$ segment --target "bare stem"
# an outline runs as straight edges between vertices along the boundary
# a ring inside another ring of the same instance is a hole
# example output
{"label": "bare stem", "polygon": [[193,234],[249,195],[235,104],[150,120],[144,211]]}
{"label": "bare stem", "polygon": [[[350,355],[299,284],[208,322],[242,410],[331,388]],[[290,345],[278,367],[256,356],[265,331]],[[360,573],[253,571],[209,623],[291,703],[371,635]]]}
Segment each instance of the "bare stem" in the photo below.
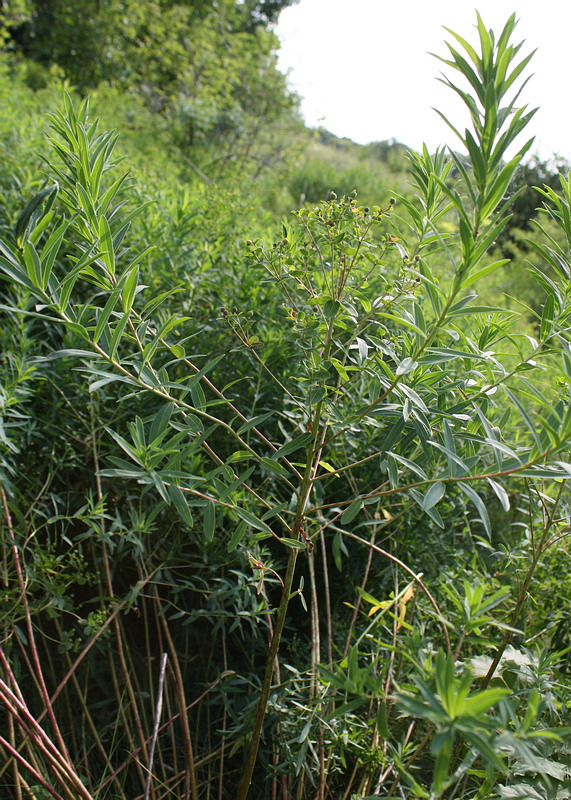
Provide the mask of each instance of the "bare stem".
{"label": "bare stem", "polygon": [[167,660],[167,653],[162,653],[160,667],[159,679],[155,712],[155,717],[151,743],[149,751],[149,759],[147,767],[147,782],[145,787],[144,800],[149,800],[151,786],[153,762],[162,711],[164,683]]}

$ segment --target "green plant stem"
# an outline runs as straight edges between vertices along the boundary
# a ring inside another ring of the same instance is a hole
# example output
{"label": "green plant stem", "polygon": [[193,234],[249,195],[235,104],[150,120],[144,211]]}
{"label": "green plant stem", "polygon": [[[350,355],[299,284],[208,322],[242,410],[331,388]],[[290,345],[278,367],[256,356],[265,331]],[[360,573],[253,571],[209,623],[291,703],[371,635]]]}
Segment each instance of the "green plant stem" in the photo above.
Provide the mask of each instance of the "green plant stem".
{"label": "green plant stem", "polygon": [[[13,719],[27,738],[28,742],[32,743],[41,755],[44,762],[49,768],[63,788],[64,792],[69,796],[70,800],[75,800],[76,795],[70,787],[75,787],[76,782],[79,781],[72,766],[68,763],[30,713],[25,705],[7,686],[4,682],[0,680],[0,697],[7,712]],[[84,788],[81,796],[91,799],[91,795]]]}
{"label": "green plant stem", "polygon": [[[343,658],[347,657],[353,636],[353,630],[358,617],[361,604],[361,595],[358,595],[355,604],[349,626],[343,651]],[[366,588],[372,563],[373,555],[374,550],[372,546],[375,545],[376,532],[376,528],[373,528],[370,542],[371,546],[368,554],[364,572],[360,587],[363,592]]]}
{"label": "green plant stem", "polygon": [[315,575],[315,558],[313,552],[308,552],[308,563],[310,582],[310,602],[311,624],[311,675],[309,693],[310,701],[314,698],[316,692],[318,677],[317,666],[320,662],[321,658],[320,625],[319,608]]}
{"label": "green plant stem", "polygon": [[[540,540],[537,545],[531,562],[519,591],[515,606],[510,621],[510,626],[515,627],[524,604],[527,597],[527,593],[539,560],[544,551],[554,518],[563,487],[561,483],[552,511],[547,520]],[[513,634],[511,630],[505,629],[502,640],[495,654],[487,673],[482,682],[482,690],[486,689],[492,679],[510,641]]]}
{"label": "green plant stem", "polygon": [[[104,747],[98,732],[97,727],[89,710],[84,692],[82,692],[79,682],[72,668],[71,660],[67,652],[65,658],[69,673],[71,676],[71,681],[74,686],[77,700],[82,710],[83,715],[93,737],[97,750],[98,750],[106,769],[110,772],[112,771],[112,766],[107,752]],[[123,789],[119,781],[115,781],[115,790],[120,798],[126,799]],[[61,639],[61,632],[62,634],[61,626],[56,619],[55,626]]]}
{"label": "green plant stem", "polygon": [[[187,706],[184,687],[184,682],[176,649],[164,613],[160,613],[161,605],[159,594],[155,586],[154,593],[155,599],[159,612],[157,616],[161,626],[161,630],[166,642],[175,676],[175,686],[180,712],[180,717],[186,754],[186,778],[185,797],[191,796],[193,800],[198,800],[198,793],[193,744],[187,712]],[[145,746],[143,753],[147,752]]]}
{"label": "green plant stem", "polygon": [[[16,796],[15,800],[22,800],[22,787],[20,778],[18,761],[14,758],[12,762],[14,781]],[[14,719],[10,714],[8,717],[8,727],[9,741],[13,748],[16,748]]]}
{"label": "green plant stem", "polygon": [[[32,673],[36,678],[44,706],[44,710],[47,714],[52,726],[59,752],[52,745],[52,749],[56,752],[54,767],[58,770],[63,770],[66,774],[66,778],[73,786],[78,795],[86,800],[92,800],[91,796],[76,773],[72,763],[55,717],[53,706],[46,685],[36,644],[27,596],[25,580],[7,499],[4,489],[0,487],[0,494],[9,534],[21,593],[25,616],[33,667]],[[18,752],[18,761],[21,756]]]}
{"label": "green plant stem", "polygon": [[[146,746],[146,741],[140,716],[135,692],[127,664],[123,639],[123,633],[119,619],[116,615],[113,620],[113,627],[119,661],[131,710],[134,720],[139,742],[145,763],[148,763],[148,754]],[[114,599],[115,597],[107,544],[103,540],[101,549],[105,580],[109,596]],[[97,443],[94,431],[92,437],[92,450],[98,501],[102,502],[104,498],[99,470],[99,461]],[[140,763],[136,762],[139,775],[143,788],[146,784],[146,778]],[[134,743],[129,732],[130,746],[134,750]],[[103,533],[105,530],[103,517],[100,524]],[[152,796],[155,800],[154,790],[152,787]],[[125,729],[129,731],[129,727],[124,723]],[[113,663],[109,664],[113,672]],[[121,703],[121,713],[124,713]]]}
{"label": "green plant stem", "polygon": [[[297,560],[300,551],[296,548],[290,548],[281,597],[276,617],[276,622],[267,658],[260,697],[258,703],[251,739],[236,800],[246,800],[248,794],[257,757],[264,719],[271,689],[275,660],[277,656],[289,605]],[[303,523],[306,507],[327,429],[320,430],[323,401],[319,401],[315,409],[312,426],[316,436],[307,449],[306,464],[299,491],[293,528],[293,537],[297,542],[302,538]],[[327,358],[331,348],[334,320],[331,320],[324,345],[322,357]]]}
{"label": "green plant stem", "polygon": [[327,646],[328,666],[331,668],[333,660],[333,630],[331,606],[331,597],[329,581],[329,572],[326,545],[323,530],[319,530],[319,536],[323,565],[323,575],[325,599],[325,604],[327,628]]}
{"label": "green plant stem", "polygon": [[0,493],[5,517],[12,548],[22,599],[29,642],[31,650],[35,674],[46,711],[55,735],[56,740],[63,756],[69,761],[69,756],[58,725],[55,716],[44,679],[36,646],[26,589],[26,584],[23,571],[7,499],[4,489],[0,487]]}
{"label": "green plant stem", "polygon": [[451,648],[446,619],[443,615],[436,601],[420,577],[414,571],[398,558],[389,552],[366,540],[348,531],[343,531],[344,535],[357,541],[373,550],[399,566],[412,577],[426,596],[436,612],[437,618],[441,626],[446,644],[446,650],[449,655]]}
{"label": "green plant stem", "polygon": [[[141,752],[141,747],[130,753],[128,759],[116,769],[112,775],[106,778],[101,787],[104,788],[122,772],[126,769],[129,763]],[[224,673],[208,686],[206,690],[193,701],[186,706],[185,711],[189,710],[200,703],[220,682],[225,675]],[[173,722],[180,718],[181,714],[180,711],[168,717],[170,718],[160,726],[158,730],[158,735],[171,726]],[[200,766],[212,758],[218,757],[222,748],[195,762],[195,766]],[[151,743],[151,737],[148,738],[147,743]]]}
{"label": "green plant stem", "polygon": [[[257,756],[266,709],[271,689],[275,658],[278,652],[290,600],[297,559],[299,552],[296,548],[292,548],[289,553],[284,584],[277,613],[275,626],[267,658],[262,687],[258,704],[245,766],[236,800],[246,800],[251,782]],[[296,532],[299,534],[299,526]]]}
{"label": "green plant stem", "polygon": [[[480,473],[476,475],[448,476],[444,479],[440,477],[418,481],[391,489],[384,489],[380,487],[361,495],[361,499],[366,499],[403,493],[413,488],[424,487],[444,480],[450,483],[466,483],[504,477],[511,475],[516,475],[524,470],[540,465],[546,461],[548,457],[553,455],[563,448],[563,442],[559,445],[550,447],[537,457],[515,467],[488,473]],[[350,505],[354,498],[333,503],[324,504],[310,508],[309,513],[330,508]],[[387,486],[385,482],[382,486]]]}
{"label": "green plant stem", "polygon": [[19,753],[17,749],[12,747],[9,742],[0,735],[0,745],[19,763],[29,772],[37,783],[41,785],[54,800],[65,800],[55,789],[53,789],[35,768]]}

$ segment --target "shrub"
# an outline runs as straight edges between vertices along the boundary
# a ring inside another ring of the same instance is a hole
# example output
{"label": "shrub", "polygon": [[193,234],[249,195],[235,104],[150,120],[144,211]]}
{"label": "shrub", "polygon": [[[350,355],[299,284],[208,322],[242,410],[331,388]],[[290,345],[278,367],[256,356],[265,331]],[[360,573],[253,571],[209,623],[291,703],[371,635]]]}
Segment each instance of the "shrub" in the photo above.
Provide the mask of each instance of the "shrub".
{"label": "shrub", "polygon": [[[530,57],[516,63],[512,15],[497,41],[478,16],[478,49],[454,34],[466,56],[451,46],[446,64],[468,81],[473,97],[449,82],[466,103],[472,125],[461,138],[472,162],[443,152],[410,154],[409,173],[417,198],[361,207],[351,194],[299,210],[271,241],[247,239],[241,271],[234,255],[218,283],[207,264],[209,232],[198,257],[186,238],[196,216],[213,232],[218,222],[186,202],[168,216],[169,244],[141,245],[141,232],[162,227],[149,206],[130,207],[127,177],[114,166],[115,137],[89,120],[87,101],[52,115],[51,180],[27,204],[1,247],[14,349],[34,352],[33,370],[5,362],[3,511],[5,609],[0,692],[9,726],[0,741],[19,792],[38,784],[52,797],[200,797],[216,782],[219,797],[274,796],[394,796],[397,791],[424,798],[548,795],[564,787],[568,766],[556,753],[567,734],[558,721],[568,693],[552,679],[559,656],[526,640],[525,605],[537,565],[567,535],[566,462],[571,434],[569,317],[571,179],[561,179],[561,193],[545,189],[548,211],[567,243],[538,245],[553,274],[535,273],[546,294],[536,339],[512,332],[512,312],[478,304],[473,288],[505,262],[490,260],[492,245],[507,223],[509,182],[530,141],[507,163],[503,157],[534,113],[516,106],[516,81]],[[489,516],[493,497],[521,533],[500,540]],[[157,292],[155,279],[168,281],[186,257],[192,268],[185,283]],[[233,208],[214,263],[221,265],[232,248]],[[434,558],[426,575],[417,555],[430,549]],[[215,315],[213,301],[232,296]],[[142,277],[151,258],[154,274]]]}

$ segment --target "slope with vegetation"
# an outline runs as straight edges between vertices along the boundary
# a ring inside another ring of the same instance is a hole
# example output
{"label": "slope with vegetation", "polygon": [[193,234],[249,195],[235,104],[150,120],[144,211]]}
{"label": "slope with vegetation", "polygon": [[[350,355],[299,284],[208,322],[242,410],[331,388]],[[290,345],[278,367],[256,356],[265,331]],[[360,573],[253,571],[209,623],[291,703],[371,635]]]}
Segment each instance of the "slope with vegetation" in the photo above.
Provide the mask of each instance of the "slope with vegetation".
{"label": "slope with vegetation", "polygon": [[[0,365],[0,488],[3,549],[0,601],[0,793],[7,798],[114,800],[185,798],[540,798],[570,798],[568,557],[571,414],[570,384],[571,178],[547,175],[531,211],[512,187],[531,141],[509,160],[505,154],[534,116],[514,100],[528,61],[513,42],[514,16],[497,38],[477,19],[477,45],[453,34],[445,69],[464,100],[468,126],[458,145],[468,152],[404,153],[396,141],[360,147],[322,132],[309,136],[275,67],[272,22],[284,2],[84,3],[81,59],[70,53],[77,3],[20,1],[3,8],[5,50],[0,83],[0,246],[2,342]],[[526,306],[498,303],[499,276],[522,267],[529,260]],[[543,201],[543,211],[527,245],[519,232]],[[525,251],[518,265],[505,261],[515,241]]]}

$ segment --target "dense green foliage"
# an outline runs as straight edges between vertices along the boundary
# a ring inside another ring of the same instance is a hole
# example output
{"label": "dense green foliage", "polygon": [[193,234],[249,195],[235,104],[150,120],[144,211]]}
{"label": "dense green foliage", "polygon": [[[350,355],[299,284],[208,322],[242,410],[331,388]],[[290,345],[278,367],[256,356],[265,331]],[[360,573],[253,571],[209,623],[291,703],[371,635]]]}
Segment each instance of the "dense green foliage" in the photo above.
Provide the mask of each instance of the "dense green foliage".
{"label": "dense green foliage", "polygon": [[25,56],[29,84],[36,87],[46,83],[45,68],[56,68],[79,92],[112,86],[124,96],[134,97],[160,117],[166,140],[188,154],[189,147],[193,149],[193,160],[213,178],[229,170],[257,177],[267,165],[279,161],[287,129],[295,129],[296,98],[287,90],[285,78],[276,68],[277,39],[268,26],[288,0],[255,0],[238,3],[233,0],[167,2],[131,0],[119,2],[26,0],[3,12],[6,49],[16,56]]}
{"label": "dense green foliage", "polygon": [[[285,3],[95,3],[81,25],[102,24],[78,60],[68,50],[78,4],[19,2],[5,8],[7,51],[0,76],[0,246],[2,341],[0,364],[0,522],[3,545],[0,602],[0,796],[99,800],[235,798],[562,798],[571,797],[569,744],[568,481],[571,477],[571,178],[522,161],[531,142],[508,161],[505,154],[534,115],[515,101],[528,61],[512,43],[513,16],[497,39],[478,18],[477,46],[454,34],[445,65],[452,89],[462,95],[468,117],[453,129],[468,157],[449,151],[404,154],[398,141],[360,147],[322,132],[311,141],[275,68],[273,35],[267,25]],[[533,169],[543,187],[529,207],[515,190]],[[60,90],[93,87],[91,106]],[[208,79],[191,83],[198,53]],[[499,302],[503,280],[517,301]],[[138,54],[134,42],[146,35],[150,46]],[[264,111],[269,98],[279,99],[274,116]],[[116,23],[128,11],[135,27]],[[279,219],[288,202],[298,210]]]}

